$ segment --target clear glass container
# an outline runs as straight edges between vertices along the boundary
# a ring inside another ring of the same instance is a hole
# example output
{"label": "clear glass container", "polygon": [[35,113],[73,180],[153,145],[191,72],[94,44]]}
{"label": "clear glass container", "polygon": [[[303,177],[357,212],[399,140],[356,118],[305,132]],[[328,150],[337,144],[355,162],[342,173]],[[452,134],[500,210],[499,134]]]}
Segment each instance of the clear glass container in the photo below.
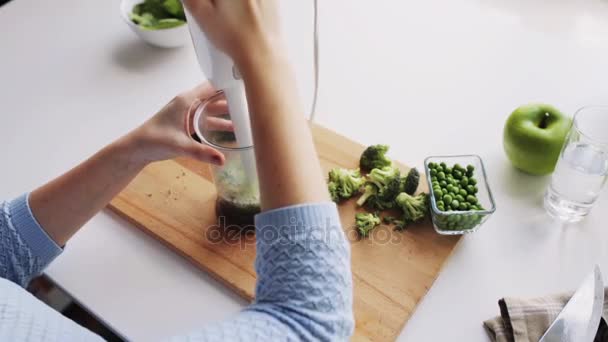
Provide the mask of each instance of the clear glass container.
{"label": "clear glass container", "polygon": [[552,176],[551,182],[545,194],[544,205],[550,216],[568,222],[577,222],[583,220],[593,208],[608,179],[608,106],[590,106],[582,108],[576,112],[571,128],[564,144]]}
{"label": "clear glass container", "polygon": [[249,138],[239,139],[242,134],[236,131],[228,109],[224,92],[220,91],[211,97],[193,105],[193,128],[196,135],[203,143],[215,148],[224,154],[226,163],[222,166],[212,166],[214,184],[217,190],[216,211],[218,218],[218,223],[227,226],[253,227],[255,215],[260,212],[260,193],[255,161],[254,150]]}
{"label": "clear glass container", "polygon": [[[431,211],[432,222],[437,233],[444,235],[459,235],[475,232],[496,210],[495,203],[488,182],[484,165],[480,157],[476,155],[458,155],[456,156],[434,156],[426,158],[424,163],[426,176],[429,184]],[[433,179],[430,172],[429,164],[434,163],[439,164],[443,162],[452,168],[456,163],[465,166],[470,165],[474,166],[473,176],[476,180],[477,191],[476,195],[478,202],[482,207],[482,210],[461,210],[443,211],[438,208],[434,190],[432,184]]]}

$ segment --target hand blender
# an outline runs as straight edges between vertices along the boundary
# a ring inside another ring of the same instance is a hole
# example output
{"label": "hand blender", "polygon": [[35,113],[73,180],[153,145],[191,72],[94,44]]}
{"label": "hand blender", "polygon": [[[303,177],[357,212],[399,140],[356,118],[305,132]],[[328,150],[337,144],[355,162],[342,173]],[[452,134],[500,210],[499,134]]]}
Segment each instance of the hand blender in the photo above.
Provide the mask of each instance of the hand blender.
{"label": "hand blender", "polygon": [[239,225],[252,224],[254,215],[259,211],[259,192],[248,106],[243,81],[232,59],[214,46],[206,37],[204,33],[189,12],[185,12],[198,61],[202,70],[216,90],[223,92],[228,105],[229,114],[234,128],[234,135],[236,139],[236,146],[218,146],[204,136],[199,128],[201,114],[198,109],[194,117],[195,131],[201,140],[208,143],[222,152],[226,157],[226,166],[214,169],[214,179],[218,194],[216,209],[218,217]]}
{"label": "hand blender", "polygon": [[244,85],[239,72],[231,58],[216,48],[207,38],[194,19],[186,9],[185,11],[186,16],[196,53],[201,69],[215,89],[224,92],[230,113],[230,118],[233,123],[236,137],[238,145],[242,147],[248,147],[253,145],[248,108]]}
{"label": "hand blender", "polygon": [[[233,216],[251,216],[251,220],[247,219],[243,220],[246,224],[253,223],[253,217],[259,210],[259,191],[255,160],[253,152],[253,142],[247,101],[244,84],[239,72],[231,58],[216,48],[207,38],[195,20],[186,8],[185,13],[200,67],[211,83],[218,91],[222,91],[228,104],[230,119],[233,124],[237,147],[229,147],[219,146],[206,139],[198,128],[200,113],[195,114],[195,130],[199,138],[222,151],[226,157],[226,165],[221,168],[215,168],[214,173],[215,184],[218,191],[218,208],[222,200],[244,203],[245,210],[242,210]],[[314,54],[315,88],[310,118],[314,118],[317,101],[319,73],[318,18],[318,0],[314,0],[314,35]],[[222,214],[222,210],[216,208],[220,220],[224,216],[228,219],[232,210],[226,210],[226,214]]]}

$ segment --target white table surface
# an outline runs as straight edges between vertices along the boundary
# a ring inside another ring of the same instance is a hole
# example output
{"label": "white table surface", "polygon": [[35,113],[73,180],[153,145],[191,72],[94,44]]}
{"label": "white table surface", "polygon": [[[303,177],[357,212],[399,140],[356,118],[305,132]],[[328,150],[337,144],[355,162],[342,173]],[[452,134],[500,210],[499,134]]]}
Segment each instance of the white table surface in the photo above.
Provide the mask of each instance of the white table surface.
{"label": "white table surface", "polygon": [[[321,2],[322,75],[318,122],[363,143],[386,143],[392,146],[392,155],[401,161],[420,166],[427,155],[475,153],[483,156],[499,210],[478,233],[464,237],[400,336],[403,341],[487,341],[481,322],[498,314],[497,300],[504,296],[535,296],[574,288],[596,262],[608,273],[608,196],[603,197],[587,220],[576,226],[564,227],[546,217],[540,203],[548,179],[523,175],[511,167],[502,150],[502,128],[507,115],[518,105],[532,101],[550,102],[569,114],[582,105],[608,103],[608,5],[607,1],[545,0],[460,0],[396,1],[333,0]],[[118,14],[118,0],[16,0],[0,9],[0,187],[3,198],[12,198],[57,175],[149,117],[178,91],[203,80],[191,47],[172,50],[149,48],[131,33]],[[192,330],[208,322],[228,317],[246,304],[227,289],[154,240],[106,211],[92,219],[70,242],[67,249],[46,271],[50,277],[102,320],[129,339],[149,342]],[[310,101],[310,1],[282,1],[289,44],[305,102]]]}

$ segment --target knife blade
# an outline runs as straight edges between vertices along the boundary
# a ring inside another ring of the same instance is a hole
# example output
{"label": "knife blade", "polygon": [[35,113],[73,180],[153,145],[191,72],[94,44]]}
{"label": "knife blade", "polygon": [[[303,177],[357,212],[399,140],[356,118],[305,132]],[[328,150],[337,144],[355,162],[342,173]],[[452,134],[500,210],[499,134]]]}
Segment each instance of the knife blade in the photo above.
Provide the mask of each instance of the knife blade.
{"label": "knife blade", "polygon": [[603,309],[604,297],[603,281],[599,266],[596,265],[592,273],[587,276],[581,285],[574,294],[542,337],[539,342],[592,342],[596,335]]}

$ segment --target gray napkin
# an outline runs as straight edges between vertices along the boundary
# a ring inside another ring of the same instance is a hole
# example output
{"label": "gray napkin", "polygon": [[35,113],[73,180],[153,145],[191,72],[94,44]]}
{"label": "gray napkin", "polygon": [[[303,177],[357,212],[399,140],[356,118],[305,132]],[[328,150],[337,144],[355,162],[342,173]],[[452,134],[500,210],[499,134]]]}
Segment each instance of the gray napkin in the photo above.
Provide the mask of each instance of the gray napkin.
{"label": "gray napkin", "polygon": [[[491,319],[484,322],[484,326],[493,342],[537,342],[555,319],[574,293],[570,293],[554,295],[530,299],[506,298],[499,300],[500,316]],[[608,288],[605,288],[605,299],[604,303],[603,314],[595,341],[608,342],[608,327],[605,319],[608,318]]]}

